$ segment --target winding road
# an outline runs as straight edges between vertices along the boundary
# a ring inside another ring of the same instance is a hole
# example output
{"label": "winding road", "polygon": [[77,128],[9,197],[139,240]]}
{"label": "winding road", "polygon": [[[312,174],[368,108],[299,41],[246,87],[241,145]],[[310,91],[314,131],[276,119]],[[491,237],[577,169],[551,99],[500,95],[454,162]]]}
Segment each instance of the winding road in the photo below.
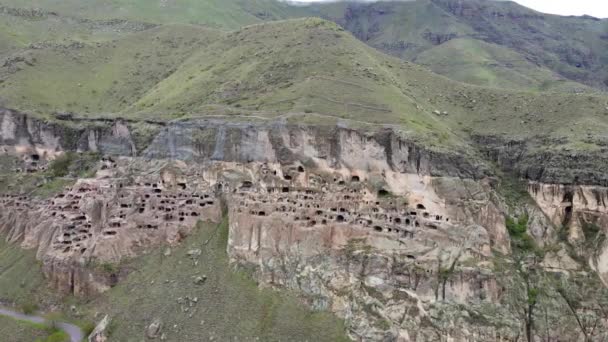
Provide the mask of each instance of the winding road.
{"label": "winding road", "polygon": [[[44,323],[48,321],[44,318],[39,316],[32,315],[28,315],[10,310],[5,308],[0,307],[0,315],[10,317],[19,320],[27,321],[35,323]],[[62,322],[58,322],[57,327],[66,332],[70,337],[71,342],[82,342],[84,338],[84,333],[81,328],[75,325],[67,323]]]}

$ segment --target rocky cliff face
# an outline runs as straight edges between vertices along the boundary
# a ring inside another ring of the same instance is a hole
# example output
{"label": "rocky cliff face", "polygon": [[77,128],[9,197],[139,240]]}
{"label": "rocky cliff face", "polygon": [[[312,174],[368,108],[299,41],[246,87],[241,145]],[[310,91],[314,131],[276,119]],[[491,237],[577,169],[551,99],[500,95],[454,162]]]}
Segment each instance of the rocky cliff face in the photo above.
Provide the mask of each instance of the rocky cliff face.
{"label": "rocky cliff face", "polygon": [[[442,297],[460,303],[494,301],[499,294],[491,271],[483,266],[490,258],[492,248],[509,252],[509,242],[502,215],[490,199],[491,188],[482,182],[446,177],[433,177],[377,170],[341,169],[323,176],[295,165],[291,169],[269,170],[265,179],[272,181],[275,177],[283,184],[269,188],[263,180],[253,182],[260,185],[242,187],[230,196],[230,230],[229,253],[239,264],[254,265],[261,282],[277,286],[294,288],[305,294],[314,307],[337,312],[352,324],[353,335],[365,339],[426,338],[427,331],[416,332],[415,326],[430,318],[425,312],[418,312],[418,307]],[[388,180],[379,191],[368,185],[375,179]],[[439,275],[451,269],[448,282],[442,283]],[[415,321],[409,321],[412,309],[416,311]]]}
{"label": "rocky cliff face", "polygon": [[9,154],[16,154],[22,156],[35,156],[35,159],[52,159],[65,151],[90,151],[113,155],[135,155],[136,149],[130,131],[126,123],[121,121],[112,122],[102,121],[87,121],[84,125],[80,125],[76,122],[66,121],[46,121],[35,119],[16,111],[0,108],[0,153]]}
{"label": "rocky cliff face", "polygon": [[[100,163],[96,178],[80,180],[72,187],[47,200],[37,200],[22,196],[5,195],[0,201],[0,229],[10,241],[20,243],[24,248],[37,249],[37,256],[43,262],[45,274],[56,287],[64,292],[82,295],[103,291],[116,282],[119,275],[110,265],[137,254],[141,249],[163,243],[174,244],[186,236],[198,220],[219,222],[221,215],[219,203],[208,183],[201,180],[190,181],[188,189],[184,188],[185,181],[177,168],[168,168],[147,163],[139,163],[123,161],[119,163],[106,159]],[[146,171],[157,166],[154,173],[146,175]]]}
{"label": "rocky cliff face", "polygon": [[[235,264],[254,269],[256,278],[263,284],[297,290],[314,308],[331,310],[346,319],[353,339],[431,341],[439,334],[457,340],[496,340],[516,334],[518,329],[476,321],[457,305],[464,304],[469,308],[497,303],[504,289],[497,285],[492,266],[492,252],[510,253],[511,248],[502,207],[494,188],[496,183],[484,163],[467,155],[428,150],[390,130],[367,132],[343,127],[290,125],[282,122],[248,123],[201,119],[163,125],[143,150],[137,151],[132,126],[123,122],[68,126],[38,121],[12,111],[2,111],[0,116],[2,153],[20,156],[24,162],[42,165],[67,150],[98,151],[105,155],[92,179],[82,179],[49,200],[36,200],[23,195],[5,195],[0,200],[0,230],[9,240],[37,251],[49,281],[65,292],[83,295],[108,289],[123,276],[111,265],[161,244],[175,244],[188,235],[198,220],[220,221],[223,207],[230,220],[228,252]],[[569,225],[572,239],[581,238],[585,222],[606,227],[605,189],[596,186],[566,185],[531,182],[528,189],[540,209],[532,229],[546,232],[548,223]],[[603,253],[594,265],[603,274],[607,274]],[[453,305],[442,305],[444,298]]]}

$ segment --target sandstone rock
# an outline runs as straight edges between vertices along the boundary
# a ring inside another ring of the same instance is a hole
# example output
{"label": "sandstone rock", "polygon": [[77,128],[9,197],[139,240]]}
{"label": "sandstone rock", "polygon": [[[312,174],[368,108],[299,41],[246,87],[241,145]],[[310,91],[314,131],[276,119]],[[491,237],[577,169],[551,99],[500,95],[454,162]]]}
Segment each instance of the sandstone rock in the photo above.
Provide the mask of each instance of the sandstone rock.
{"label": "sandstone rock", "polygon": [[109,342],[108,336],[105,334],[107,334],[107,330],[111,322],[110,316],[106,315],[105,316],[97,325],[93,331],[88,337],[88,342]]}
{"label": "sandstone rock", "polygon": [[[54,286],[80,294],[109,288],[119,275],[110,263],[141,252],[134,245],[150,250],[180,243],[200,219],[218,223],[222,214],[220,200],[225,201],[230,220],[227,250],[232,262],[259,266],[255,273],[260,283],[300,290],[315,309],[329,309],[344,318],[353,334],[365,340],[405,340],[430,341],[435,337],[430,321],[446,316],[444,331],[456,341],[466,340],[467,318],[476,317],[460,309],[475,303],[496,303],[500,292],[491,270],[491,249],[509,253],[510,242],[493,183],[486,180],[489,168],[477,160],[457,153],[430,151],[389,129],[369,134],[343,126],[326,128],[278,124],[255,124],[209,120],[193,120],[171,123],[163,127],[143,153],[146,158],[123,157],[102,160],[96,179],[81,179],[51,200],[42,201],[20,196],[0,196],[0,231],[26,248],[36,249],[46,274]],[[74,131],[64,134],[59,127],[35,121],[12,111],[2,111],[0,143],[8,152],[54,156],[71,149],[111,152],[128,157],[134,152],[128,124],[117,122],[107,129]],[[529,191],[551,221],[597,218],[602,225],[606,223],[605,188],[531,183]],[[551,234],[537,212],[529,230],[539,241]],[[453,272],[441,291],[442,301],[437,300],[438,269],[447,269],[454,263]],[[546,259],[546,265],[570,268],[571,264],[565,254]],[[154,320],[146,329],[146,336],[162,337],[162,322]],[[608,250],[604,250],[595,266],[608,278]],[[498,161],[506,161],[519,144],[498,144],[507,146],[497,154]],[[197,298],[177,299],[183,311],[192,314]],[[84,265],[93,258],[109,263],[105,270],[91,270]],[[492,328],[478,327],[478,340],[491,340]],[[203,251],[194,247],[186,255],[197,260]],[[204,285],[206,276],[192,276],[193,283]],[[62,140],[64,135],[78,136],[76,143]],[[579,235],[583,228],[572,223]]]}
{"label": "sandstone rock", "polygon": [[194,283],[198,285],[201,285],[205,283],[207,279],[206,275],[202,275],[204,276],[196,276],[194,279]]}
{"label": "sandstone rock", "polygon": [[151,339],[154,339],[158,337],[161,332],[162,328],[162,321],[158,318],[157,318],[153,320],[153,321],[146,329],[146,336]]}
{"label": "sandstone rock", "polygon": [[194,258],[199,257],[202,253],[201,249],[192,249],[187,252],[187,255]]}

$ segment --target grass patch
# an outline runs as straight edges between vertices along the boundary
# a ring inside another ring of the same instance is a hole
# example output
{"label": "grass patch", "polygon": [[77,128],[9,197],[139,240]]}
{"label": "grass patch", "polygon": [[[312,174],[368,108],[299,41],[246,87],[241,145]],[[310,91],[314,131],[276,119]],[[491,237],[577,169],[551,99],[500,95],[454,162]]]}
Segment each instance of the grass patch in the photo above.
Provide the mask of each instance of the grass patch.
{"label": "grass patch", "polygon": [[85,153],[67,152],[50,162],[48,171],[50,176],[54,178],[64,177],[69,175],[73,176],[82,177],[90,176],[90,171],[100,159],[100,155],[96,153]]}
{"label": "grass patch", "polygon": [[96,153],[83,153],[67,152],[56,159],[50,162],[48,170],[34,173],[17,173],[12,170],[4,169],[0,169],[0,193],[25,194],[35,197],[42,198],[48,198],[58,193],[75,182],[76,178],[84,178],[93,177],[96,171],[96,165],[100,158],[100,155]]}
{"label": "grass patch", "polygon": [[514,176],[510,175],[504,175],[500,180],[499,186],[497,187],[497,191],[505,201],[509,208],[516,208],[520,206],[525,203],[530,203],[533,201],[527,191],[527,182]]}
{"label": "grass patch", "polygon": [[505,220],[507,229],[511,238],[512,246],[516,252],[526,254],[531,252],[540,256],[543,252],[536,243],[534,239],[527,233],[529,216],[525,214],[518,217],[520,218],[514,219],[508,215]]}
{"label": "grass patch", "polygon": [[36,260],[34,251],[23,250],[18,246],[7,243],[4,238],[0,238],[0,301],[8,302],[16,305],[22,309],[22,311],[32,312],[36,311],[37,307],[40,303],[44,303],[51,299],[55,298],[47,287],[41,268],[40,263]]}
{"label": "grass patch", "polygon": [[39,310],[39,308],[37,304],[33,302],[26,302],[21,305],[21,312],[25,313],[23,314],[29,315],[33,314]]}
{"label": "grass patch", "polygon": [[64,332],[51,327],[45,324],[40,324],[19,320],[4,316],[0,316],[0,336],[2,336],[3,341],[12,342],[69,342],[69,336]]}

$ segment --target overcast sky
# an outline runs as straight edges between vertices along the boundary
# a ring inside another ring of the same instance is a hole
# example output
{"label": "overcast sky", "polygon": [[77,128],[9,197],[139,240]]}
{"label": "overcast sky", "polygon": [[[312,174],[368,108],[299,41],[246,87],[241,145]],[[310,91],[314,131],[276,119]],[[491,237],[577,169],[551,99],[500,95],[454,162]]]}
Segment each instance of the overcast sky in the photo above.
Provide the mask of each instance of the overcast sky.
{"label": "overcast sky", "polygon": [[[523,5],[542,12],[565,15],[581,15],[586,14],[603,18],[608,18],[608,0],[514,0]],[[334,0],[292,0],[290,1],[305,2],[317,2],[336,1]],[[373,0],[361,0],[364,1],[375,1]]]}

